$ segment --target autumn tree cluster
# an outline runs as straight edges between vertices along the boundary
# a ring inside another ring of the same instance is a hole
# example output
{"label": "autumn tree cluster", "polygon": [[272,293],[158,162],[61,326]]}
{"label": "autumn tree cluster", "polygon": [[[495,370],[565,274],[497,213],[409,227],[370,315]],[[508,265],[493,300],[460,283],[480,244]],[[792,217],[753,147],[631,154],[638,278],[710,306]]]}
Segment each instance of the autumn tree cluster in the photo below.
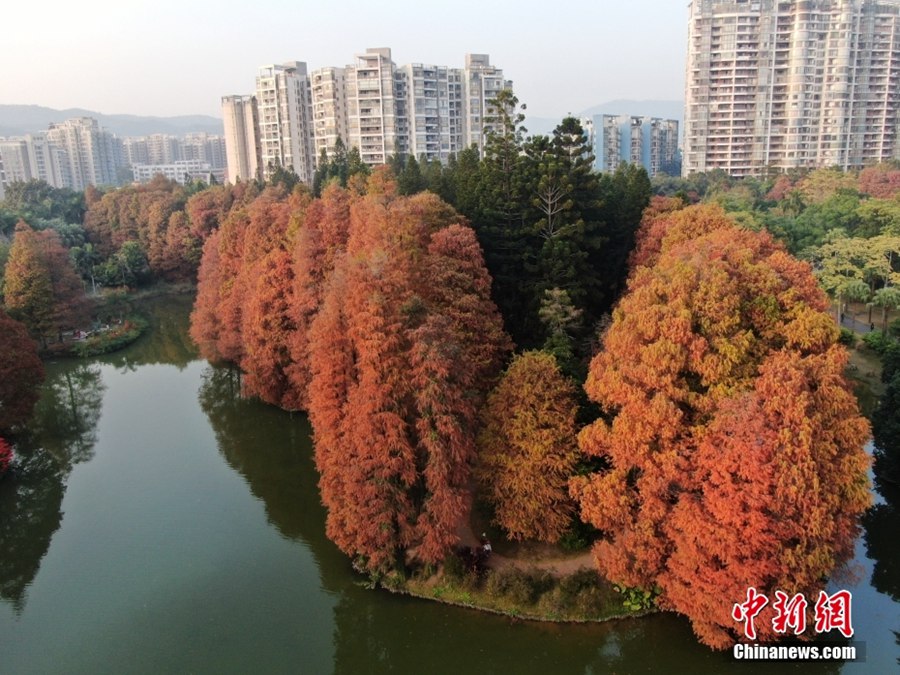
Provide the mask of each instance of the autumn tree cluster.
{"label": "autumn tree cluster", "polygon": [[233,186],[213,186],[199,191],[194,187],[185,187],[159,176],[147,184],[123,187],[101,195],[91,189],[87,195],[87,209],[84,221],[85,245],[72,250],[83,276],[110,286],[137,286],[156,280],[179,281],[192,281],[197,270],[204,241],[235,204],[242,202],[246,195],[251,199],[259,189],[255,184],[240,184]]}
{"label": "autumn tree cluster", "polygon": [[148,184],[128,186],[102,193],[92,186],[83,193],[53,188],[39,180],[11,184],[4,200],[0,201],[0,281],[8,257],[15,223],[22,220],[36,231],[55,233],[88,289],[94,292],[101,287],[134,287],[161,281],[194,281],[204,240],[217,227],[234,205],[255,198],[262,186],[255,182],[224,186],[209,186],[199,183],[185,186],[158,177]]}
{"label": "autumn tree cluster", "polygon": [[889,309],[900,308],[900,295],[896,291],[896,280],[889,275],[900,270],[900,165],[890,163],[867,167],[857,172],[826,168],[813,171],[798,170],[761,177],[731,178],[719,171],[678,179],[659,176],[653,180],[658,193],[670,196],[678,194],[686,201],[701,200],[719,204],[738,222],[752,229],[765,229],[784,242],[790,252],[813,262],[827,291],[840,307],[847,301],[870,303],[870,310],[866,325],[872,322],[871,307],[882,309],[883,317]]}
{"label": "autumn tree cluster", "polygon": [[578,316],[569,328],[577,358],[586,357],[597,320],[609,311],[623,288],[628,256],[634,244],[634,235],[652,189],[645,169],[624,163],[612,174],[597,174],[593,169],[594,153],[578,120],[568,116],[550,135],[525,136],[523,108],[511,91],[503,91],[493,103],[493,130],[486,138],[483,154],[472,146],[451,157],[444,167],[439,161],[405,156],[392,157],[389,163],[397,178],[399,192],[406,196],[427,190],[438,195],[468,219],[484,252],[486,264],[493,280],[492,296],[503,314],[506,328],[520,348],[540,348],[550,336],[548,327],[539,316],[547,291],[564,292]]}
{"label": "autumn tree cluster", "polygon": [[[736,640],[732,608],[752,585],[760,592],[817,593],[823,580],[851,556],[858,518],[868,505],[867,457],[862,448],[870,430],[843,375],[848,355],[836,342],[838,331],[808,265],[791,257],[770,235],[739,228],[715,206],[671,210],[677,203],[657,201],[642,225],[627,290],[616,309],[601,351],[592,361],[585,389],[607,414],[580,432],[581,451],[600,459],[606,468],[571,482],[583,518],[606,533],[593,549],[602,574],[625,586],[659,590],[659,605],[688,615],[701,641],[720,648]],[[762,639],[774,638],[765,611],[756,624]]]}
{"label": "autumn tree cluster", "polygon": [[476,414],[510,346],[490,294],[490,280],[474,233],[454,210],[433,195],[397,196],[396,183],[383,170],[370,177],[365,193],[330,184],[316,200],[299,187],[288,196],[271,189],[243,208],[232,210],[205,244],[191,334],[207,358],[238,363],[245,374],[245,390],[281,407],[308,410],[313,425],[322,497],[328,509],[327,530],[330,538],[364,568],[378,574],[406,562],[439,563],[457,540],[455,529],[465,510],[465,494],[475,456]]}

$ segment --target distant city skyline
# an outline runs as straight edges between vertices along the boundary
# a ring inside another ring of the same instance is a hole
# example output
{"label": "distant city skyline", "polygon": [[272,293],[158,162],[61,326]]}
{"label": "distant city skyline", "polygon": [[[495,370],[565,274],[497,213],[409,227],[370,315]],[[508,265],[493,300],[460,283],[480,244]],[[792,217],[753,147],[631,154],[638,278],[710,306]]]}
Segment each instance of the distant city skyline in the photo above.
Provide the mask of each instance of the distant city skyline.
{"label": "distant city skyline", "polygon": [[142,6],[99,0],[70,4],[53,0],[49,3],[16,3],[3,11],[7,30],[0,51],[3,62],[11,65],[0,79],[0,103],[86,108],[105,113],[167,116],[205,114],[221,118],[221,96],[250,92],[259,66],[293,60],[305,61],[311,69],[348,64],[369,47],[391,47],[396,62],[462,66],[464,53],[489,53],[514,83],[516,94],[533,117],[560,117],[612,99],[683,99],[687,42],[687,3],[668,0],[633,0],[629,2],[579,2],[558,6],[527,0],[518,4],[465,0],[431,6],[401,0],[378,3],[355,1],[313,4],[267,0],[228,7],[205,0],[189,3],[160,0]]}

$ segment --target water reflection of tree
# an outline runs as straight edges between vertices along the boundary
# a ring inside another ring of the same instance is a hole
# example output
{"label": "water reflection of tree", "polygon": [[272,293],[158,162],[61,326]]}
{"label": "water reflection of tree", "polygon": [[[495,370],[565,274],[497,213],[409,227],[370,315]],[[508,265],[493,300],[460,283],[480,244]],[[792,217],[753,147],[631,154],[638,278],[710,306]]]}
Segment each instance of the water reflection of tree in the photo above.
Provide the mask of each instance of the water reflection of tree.
{"label": "water reflection of tree", "polygon": [[311,449],[311,430],[305,416],[288,413],[255,400],[241,397],[240,374],[235,368],[207,366],[202,375],[199,401],[213,428],[219,449],[228,464],[245,479],[253,495],[262,501],[269,521],[284,537],[305,543],[316,559],[321,573],[323,588],[334,590],[347,583],[349,562],[326,538],[324,532],[325,512],[320,500]]}
{"label": "water reflection of tree", "polygon": [[68,477],[75,464],[91,459],[96,438],[96,426],[100,416],[104,388],[99,367],[94,364],[65,365],[50,371],[26,434],[17,443],[17,462],[15,470],[0,484],[0,598],[11,603],[18,613],[25,607],[26,590],[35,577],[52,538],[62,519],[61,506]]}
{"label": "water reflection of tree", "polygon": [[100,415],[105,386],[102,382],[100,367],[95,363],[67,365],[50,374],[42,390],[42,394],[29,427],[29,437],[40,445],[43,451],[51,454],[67,472],[75,464],[90,459],[96,442],[96,428]]}
{"label": "water reflection of tree", "polygon": [[[475,611],[443,606],[402,596],[377,597],[370,591],[357,589],[344,593],[335,611],[335,675],[350,675],[384,673],[456,673],[503,674],[590,673],[689,672],[694,673],[759,672],[759,664],[742,668],[728,652],[713,652],[697,642],[686,620],[671,614],[598,624],[582,625],[521,622]],[[840,672],[841,663],[804,664],[804,672],[826,675]],[[796,673],[796,663],[766,663],[766,673]]]}
{"label": "water reflection of tree", "polygon": [[873,414],[873,430],[875,451],[874,476],[875,487],[882,499],[866,514],[864,521],[867,555],[875,562],[871,582],[875,589],[889,596],[895,601],[900,602],[900,539],[897,535],[900,530],[900,432],[900,374],[898,368],[900,359],[895,356],[885,361],[886,390]]}
{"label": "water reflection of tree", "polygon": [[0,583],[0,598],[11,603],[17,612],[24,610],[26,590],[36,575],[42,559],[48,550],[52,536],[59,526],[62,518],[61,509],[67,471],[57,463],[55,457],[38,449],[34,451],[19,450],[17,469],[0,484]]}
{"label": "water reflection of tree", "polygon": [[188,334],[190,312],[193,301],[193,295],[173,295],[164,297],[129,303],[125,314],[137,313],[147,319],[149,326],[138,341],[133,346],[106,356],[103,360],[120,369],[134,370],[139,365],[167,364],[175,366],[182,371],[189,363],[197,358],[197,351]]}

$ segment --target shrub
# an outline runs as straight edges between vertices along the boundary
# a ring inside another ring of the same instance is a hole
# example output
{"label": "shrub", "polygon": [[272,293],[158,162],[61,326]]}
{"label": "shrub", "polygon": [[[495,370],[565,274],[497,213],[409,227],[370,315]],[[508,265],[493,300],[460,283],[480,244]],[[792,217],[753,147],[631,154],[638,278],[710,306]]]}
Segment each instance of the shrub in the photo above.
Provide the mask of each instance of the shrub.
{"label": "shrub", "polygon": [[513,568],[501,571],[493,570],[488,573],[485,583],[485,591],[491,595],[504,598],[519,606],[533,605],[541,595],[551,589],[555,582],[554,578],[547,571],[525,571]]}
{"label": "shrub", "polygon": [[856,334],[852,330],[842,327],[840,330],[839,342],[842,344],[851,348],[856,345]]}
{"label": "shrub", "polygon": [[445,576],[453,580],[458,581],[463,579],[467,572],[466,568],[462,560],[457,554],[453,553],[446,557],[443,564],[443,571]]}
{"label": "shrub", "polygon": [[880,331],[873,331],[863,336],[862,340],[867,347],[880,355],[884,355],[892,343],[893,341],[890,337],[886,336]]}
{"label": "shrub", "polygon": [[888,334],[895,338],[900,338],[900,317],[890,322],[888,329]]}

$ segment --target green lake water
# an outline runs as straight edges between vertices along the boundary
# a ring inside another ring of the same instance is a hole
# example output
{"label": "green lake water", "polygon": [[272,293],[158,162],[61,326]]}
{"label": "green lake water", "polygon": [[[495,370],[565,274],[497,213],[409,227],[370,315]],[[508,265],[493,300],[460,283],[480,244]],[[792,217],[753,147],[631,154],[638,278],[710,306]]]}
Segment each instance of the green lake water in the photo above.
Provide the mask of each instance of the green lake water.
{"label": "green lake water", "polygon": [[735,672],[887,673],[900,671],[900,513],[882,502],[857,545],[852,577],[836,584],[853,592],[854,639],[866,645],[865,663],[797,664],[735,663],[727,653],[714,653],[696,643],[687,621],[671,614],[593,625],[562,625],[529,623],[362,588],[345,557],[326,539],[307,419],[239,398],[235,372],[213,367],[197,357],[186,334],[190,298],[169,298],[149,304],[152,330],[129,349],[96,360],[53,362],[29,435],[19,441],[17,470],[0,482],[0,673],[479,673],[706,673]]}

